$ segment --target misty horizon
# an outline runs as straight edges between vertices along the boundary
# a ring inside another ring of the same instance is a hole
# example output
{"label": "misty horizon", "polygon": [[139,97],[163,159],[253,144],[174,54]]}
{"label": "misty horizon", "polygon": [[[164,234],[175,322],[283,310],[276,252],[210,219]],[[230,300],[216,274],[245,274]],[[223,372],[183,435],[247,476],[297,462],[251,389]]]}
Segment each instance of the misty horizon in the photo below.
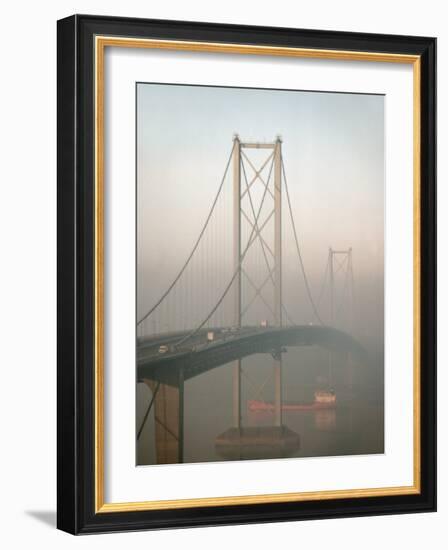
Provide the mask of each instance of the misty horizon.
{"label": "misty horizon", "polygon": [[[360,332],[381,343],[383,330],[384,210],[384,96],[371,95],[165,85],[138,83],[137,88],[137,226],[138,240],[137,263],[137,318],[141,317],[160,297],[183,265],[200,231],[215,196],[236,134],[244,141],[271,142],[281,135],[283,156],[293,212],[303,258],[311,290],[316,300],[321,292],[329,248],[352,249],[356,296],[356,324]],[[190,274],[188,316],[194,318],[194,308],[200,308],[207,285],[223,289],[232,276],[232,173],[230,169],[223,187],[223,212],[214,229],[214,241],[204,253],[208,258],[209,283]],[[283,301],[288,303],[293,316],[301,323],[317,322],[306,296],[304,283],[297,261],[291,225],[287,223],[286,200],[282,201],[282,257]],[[266,308],[260,303],[252,305],[254,323],[267,316]],[[256,167],[261,164],[264,155],[255,150],[250,158]],[[328,322],[328,295],[319,306]],[[342,301],[344,281],[335,278],[336,293],[339,284]],[[253,255],[252,263],[260,268],[260,260]],[[246,162],[249,180],[254,173]],[[251,299],[250,286],[246,289],[247,300]]]}

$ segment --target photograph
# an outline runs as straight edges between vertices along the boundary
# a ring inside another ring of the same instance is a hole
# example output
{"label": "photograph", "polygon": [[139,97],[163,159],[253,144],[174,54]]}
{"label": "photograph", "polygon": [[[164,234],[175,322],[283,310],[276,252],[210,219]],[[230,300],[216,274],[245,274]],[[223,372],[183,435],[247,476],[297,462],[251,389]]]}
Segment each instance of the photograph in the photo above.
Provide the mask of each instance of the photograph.
{"label": "photograph", "polygon": [[384,355],[385,95],[377,94],[136,82],[136,328],[136,393],[135,434],[137,466],[265,459],[326,457],[384,454]]}

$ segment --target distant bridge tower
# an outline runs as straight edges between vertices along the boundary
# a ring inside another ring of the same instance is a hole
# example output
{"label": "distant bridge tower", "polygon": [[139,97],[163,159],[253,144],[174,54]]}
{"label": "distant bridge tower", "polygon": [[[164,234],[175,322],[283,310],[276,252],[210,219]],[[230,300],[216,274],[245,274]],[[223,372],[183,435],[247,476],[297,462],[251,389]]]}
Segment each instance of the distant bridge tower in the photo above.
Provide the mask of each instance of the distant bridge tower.
{"label": "distant bridge tower", "polygon": [[[282,327],[282,236],[281,232],[282,222],[281,216],[282,188],[282,142],[280,136],[272,143],[242,142],[237,134],[234,138],[233,159],[233,243],[234,269],[237,273],[234,283],[234,324],[238,327],[242,326],[244,316],[251,304],[242,304],[242,277],[243,273],[255,291],[255,297],[260,297],[272,312],[273,326]],[[244,267],[244,259],[248,248],[258,241],[261,246],[269,275],[258,285]],[[275,425],[282,426],[282,367],[281,350],[275,350],[274,357],[275,398]],[[234,365],[233,382],[233,395],[234,427],[241,428],[241,360],[237,360]],[[267,156],[257,169],[244,151],[249,149],[267,150]],[[273,245],[269,246],[263,234],[268,222],[273,215],[274,225]],[[273,285],[273,303],[271,307],[263,296],[263,289],[270,280]],[[263,192],[258,204],[254,204],[252,185],[259,183],[263,185]],[[248,243],[242,243],[242,226],[245,221],[249,224],[250,233]],[[242,159],[251,166],[254,174],[251,180],[247,179]],[[272,204],[265,219],[259,220],[264,204]],[[262,175],[263,169],[271,162],[271,172],[266,180]],[[247,195],[250,206],[250,214],[242,205],[242,201]],[[270,184],[272,173],[273,171],[273,186]],[[244,177],[244,187],[243,185],[242,170]]]}
{"label": "distant bridge tower", "polygon": [[[347,329],[352,332],[354,328],[354,280],[352,254],[352,248],[337,250],[330,247],[328,261],[329,270],[330,310],[330,325],[333,326],[338,323],[338,317],[344,301],[346,297],[345,294],[348,294],[346,303],[348,304],[347,313]],[[341,278],[343,282],[342,294],[339,305],[337,303],[337,283],[336,279],[339,272],[343,273]]]}
{"label": "distant bridge tower", "polygon": [[[330,326],[334,327],[343,324],[348,331],[353,334],[355,328],[354,309],[354,280],[352,254],[352,248],[336,250],[330,247],[328,257],[329,285],[329,310]],[[333,385],[333,366],[334,360],[333,353],[330,349],[329,356],[329,371],[328,375],[329,385]],[[353,370],[351,354],[347,353],[347,367],[349,371],[348,377],[350,381],[348,385],[352,386]],[[345,304],[347,304],[346,311],[345,324],[340,314],[342,309]],[[339,286],[337,279],[342,282],[342,287],[338,293]]]}

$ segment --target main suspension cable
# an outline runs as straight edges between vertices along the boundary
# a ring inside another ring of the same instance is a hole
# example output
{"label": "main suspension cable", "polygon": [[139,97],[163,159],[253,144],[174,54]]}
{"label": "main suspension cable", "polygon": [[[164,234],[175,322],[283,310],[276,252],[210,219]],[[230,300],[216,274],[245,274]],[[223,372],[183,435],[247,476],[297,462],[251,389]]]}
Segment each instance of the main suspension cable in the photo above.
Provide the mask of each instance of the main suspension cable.
{"label": "main suspension cable", "polygon": [[296,228],[292,211],[292,208],[289,193],[283,157],[282,156],[281,161],[282,170],[288,205],[290,217],[292,225],[294,236],[297,251],[300,265],[304,280],[306,291],[313,310],[315,316],[318,321],[321,325],[324,325],[319,314],[316,306],[313,299],[302,257],[297,234]]}

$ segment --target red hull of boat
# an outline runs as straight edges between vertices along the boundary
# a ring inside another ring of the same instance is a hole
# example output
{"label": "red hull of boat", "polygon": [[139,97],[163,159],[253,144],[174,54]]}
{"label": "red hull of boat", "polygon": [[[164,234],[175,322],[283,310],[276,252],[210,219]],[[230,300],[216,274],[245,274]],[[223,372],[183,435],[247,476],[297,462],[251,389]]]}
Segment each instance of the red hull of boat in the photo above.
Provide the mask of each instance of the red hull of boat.
{"label": "red hull of boat", "polygon": [[[337,406],[335,402],[323,403],[325,402],[312,402],[308,403],[282,403],[282,411],[310,411],[328,409],[333,409]],[[247,407],[250,412],[274,412],[275,408],[273,402],[267,402],[255,400],[248,400]]]}

